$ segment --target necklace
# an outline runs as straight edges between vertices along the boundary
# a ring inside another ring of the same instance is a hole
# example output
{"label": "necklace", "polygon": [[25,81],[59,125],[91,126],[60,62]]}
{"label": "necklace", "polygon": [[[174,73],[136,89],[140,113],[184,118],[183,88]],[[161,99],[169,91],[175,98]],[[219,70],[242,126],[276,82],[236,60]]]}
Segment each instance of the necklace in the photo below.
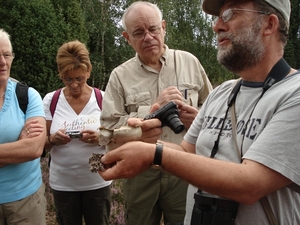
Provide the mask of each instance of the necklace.
{"label": "necklace", "polygon": [[0,97],[1,98],[5,95],[5,91]]}

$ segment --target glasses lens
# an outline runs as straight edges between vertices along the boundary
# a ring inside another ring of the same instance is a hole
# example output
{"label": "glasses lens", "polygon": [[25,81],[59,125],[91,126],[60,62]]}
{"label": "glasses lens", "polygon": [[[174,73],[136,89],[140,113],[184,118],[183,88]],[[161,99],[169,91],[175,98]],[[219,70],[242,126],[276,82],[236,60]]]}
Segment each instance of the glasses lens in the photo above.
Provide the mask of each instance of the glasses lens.
{"label": "glasses lens", "polygon": [[63,78],[64,82],[70,84],[74,82],[77,83],[82,83],[83,82],[85,78],[84,77],[81,77],[77,78]]}
{"label": "glasses lens", "polygon": [[160,33],[161,29],[160,27],[155,27],[157,28],[153,28],[149,30],[149,32],[151,35],[152,36],[158,35]]}
{"label": "glasses lens", "polygon": [[14,57],[14,53],[3,53],[5,54],[1,55],[0,56],[3,56],[5,60],[12,60]]}
{"label": "glasses lens", "polygon": [[221,17],[222,17],[223,22],[225,23],[229,21],[233,16],[233,10],[232,9],[228,9],[224,11]]}
{"label": "glasses lens", "polygon": [[143,39],[148,32],[152,37],[153,37],[157,35],[161,32],[161,27],[155,27],[151,28],[147,31],[141,31],[135,32],[131,35],[135,38],[133,39],[139,40]]}

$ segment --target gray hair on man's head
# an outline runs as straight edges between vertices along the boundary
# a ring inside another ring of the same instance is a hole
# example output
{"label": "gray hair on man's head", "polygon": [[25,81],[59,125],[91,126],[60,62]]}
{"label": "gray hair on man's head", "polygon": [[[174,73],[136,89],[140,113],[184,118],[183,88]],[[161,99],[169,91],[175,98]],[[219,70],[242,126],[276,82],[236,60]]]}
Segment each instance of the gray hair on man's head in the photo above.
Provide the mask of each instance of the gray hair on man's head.
{"label": "gray hair on man's head", "polygon": [[11,50],[12,50],[12,45],[10,40],[10,36],[5,30],[0,28],[0,39],[3,39],[8,40]]}
{"label": "gray hair on man's head", "polygon": [[132,3],[125,11],[123,15],[121,20],[122,22],[122,26],[125,31],[127,30],[126,24],[125,20],[126,21],[127,16],[130,11],[138,6],[143,5],[145,5],[151,7],[157,11],[158,15],[160,20],[162,20],[163,16],[162,12],[158,7],[157,5],[149,2],[143,1],[139,1]]}

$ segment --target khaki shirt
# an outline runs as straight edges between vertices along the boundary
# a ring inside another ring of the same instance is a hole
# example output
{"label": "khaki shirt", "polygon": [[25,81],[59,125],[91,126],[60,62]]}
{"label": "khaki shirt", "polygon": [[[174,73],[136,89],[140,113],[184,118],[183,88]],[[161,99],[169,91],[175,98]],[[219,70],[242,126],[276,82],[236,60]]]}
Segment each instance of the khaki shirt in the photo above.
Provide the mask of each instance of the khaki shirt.
{"label": "khaki shirt", "polygon": [[[101,116],[101,125],[107,129],[114,129],[127,124],[128,117],[143,118],[149,114],[150,108],[162,91],[168,87],[173,86],[178,88],[186,98],[185,103],[199,109],[212,89],[211,85],[202,66],[197,58],[190,53],[183,51],[170,49],[165,45],[166,50],[160,59],[163,67],[158,71],[144,64],[137,55],[114,69],[111,74],[105,91],[105,95],[103,101],[103,110]],[[185,132],[178,134],[173,133],[171,129],[166,126],[163,129],[163,133],[160,139],[166,141],[179,144],[183,139]]]}

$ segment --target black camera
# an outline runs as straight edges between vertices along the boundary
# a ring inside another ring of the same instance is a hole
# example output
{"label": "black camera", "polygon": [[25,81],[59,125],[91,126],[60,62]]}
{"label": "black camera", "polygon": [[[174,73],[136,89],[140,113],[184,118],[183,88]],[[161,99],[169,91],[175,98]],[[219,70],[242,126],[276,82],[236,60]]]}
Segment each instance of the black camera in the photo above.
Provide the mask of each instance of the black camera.
{"label": "black camera", "polygon": [[193,209],[191,221],[191,225],[234,225],[235,223],[235,219],[237,214],[239,203],[231,200],[218,197],[214,197],[201,191],[199,191],[194,194],[195,203]]}
{"label": "black camera", "polygon": [[184,130],[184,126],[182,122],[180,121],[179,116],[179,111],[175,102],[171,101],[165,105],[149,115],[144,118],[144,120],[152,119],[154,118],[158,118],[161,122],[163,127],[164,126],[168,126],[175,134],[179,134],[180,133]]}
{"label": "black camera", "polygon": [[81,135],[80,131],[68,131],[64,133],[69,136],[69,137],[73,139],[76,138],[81,138],[82,137],[82,133]]}

